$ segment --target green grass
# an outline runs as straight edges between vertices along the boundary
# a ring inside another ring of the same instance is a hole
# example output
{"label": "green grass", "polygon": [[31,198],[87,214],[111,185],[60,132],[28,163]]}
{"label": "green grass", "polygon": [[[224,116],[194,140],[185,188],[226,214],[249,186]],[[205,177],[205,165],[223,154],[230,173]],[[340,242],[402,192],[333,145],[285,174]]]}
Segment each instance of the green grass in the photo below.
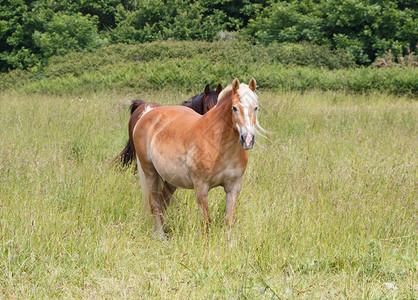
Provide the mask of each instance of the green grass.
{"label": "green grass", "polygon": [[179,189],[168,212],[165,227],[169,240],[163,242],[151,238],[152,226],[142,212],[140,183],[133,169],[122,172],[110,167],[109,161],[117,155],[127,141],[128,101],[137,97],[166,104],[179,103],[200,90],[174,93],[163,89],[159,91],[143,91],[138,95],[104,91],[79,96],[34,94],[1,93],[0,102],[0,298],[270,298],[369,298],[373,299],[402,298],[410,299],[417,296],[416,206],[417,192],[417,103],[409,98],[375,93],[364,95],[315,91],[274,93],[260,89],[260,124],[272,132],[267,140],[259,139],[251,153],[231,237],[227,239],[224,226],[224,192],[219,188],[210,192],[210,210],[213,221],[208,236],[202,232],[198,210],[192,191]]}

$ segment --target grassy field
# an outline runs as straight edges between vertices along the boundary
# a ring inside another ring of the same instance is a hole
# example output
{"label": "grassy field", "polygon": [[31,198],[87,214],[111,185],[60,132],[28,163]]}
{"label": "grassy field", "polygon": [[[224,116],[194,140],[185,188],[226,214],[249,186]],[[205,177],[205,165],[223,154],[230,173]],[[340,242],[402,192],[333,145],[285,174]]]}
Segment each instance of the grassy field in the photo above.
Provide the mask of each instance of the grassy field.
{"label": "grassy field", "polygon": [[179,189],[168,212],[165,228],[169,240],[161,241],[151,238],[152,226],[142,212],[140,183],[133,168],[123,172],[112,168],[110,162],[122,149],[127,138],[128,104],[134,97],[169,104],[179,103],[193,94],[161,90],[132,94],[108,92],[78,96],[1,93],[0,102],[0,298],[229,298],[288,298],[369,298],[373,299],[402,298],[410,299],[418,297],[416,220],[417,212],[417,138],[418,104],[411,98],[377,93],[366,95],[314,91],[276,93],[260,90],[260,124],[271,132],[268,140],[260,138],[252,151],[238,205],[232,236],[227,240],[224,227],[224,192],[220,189],[211,190],[210,210],[213,221],[208,236],[202,232],[198,210],[192,191]]}

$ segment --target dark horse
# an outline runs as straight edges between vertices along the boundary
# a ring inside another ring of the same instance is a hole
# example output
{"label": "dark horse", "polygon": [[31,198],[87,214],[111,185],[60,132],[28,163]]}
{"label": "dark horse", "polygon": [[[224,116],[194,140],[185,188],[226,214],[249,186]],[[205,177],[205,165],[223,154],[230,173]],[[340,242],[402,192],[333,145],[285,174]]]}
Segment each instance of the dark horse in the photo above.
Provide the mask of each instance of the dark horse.
{"label": "dark horse", "polygon": [[183,102],[182,105],[190,108],[202,115],[206,113],[217,104],[217,99],[219,94],[222,90],[222,87],[219,83],[216,89],[217,90],[210,90],[210,88],[209,84],[207,84],[203,93],[200,94],[190,98],[189,100]]}
{"label": "dark horse", "polygon": [[[139,100],[133,100],[130,106],[131,115],[128,126],[129,132],[129,139],[121,153],[117,156],[116,160],[121,162],[123,167],[125,167],[131,163],[134,159],[135,154],[135,150],[132,137],[134,128],[137,122],[142,115],[146,112],[151,109],[162,105],[158,103],[146,102]],[[192,97],[188,100],[183,102],[182,105],[190,108],[202,115],[207,112],[217,104],[218,95],[222,91],[222,87],[219,83],[216,90],[211,90],[209,84],[205,87],[204,92],[198,95]]]}

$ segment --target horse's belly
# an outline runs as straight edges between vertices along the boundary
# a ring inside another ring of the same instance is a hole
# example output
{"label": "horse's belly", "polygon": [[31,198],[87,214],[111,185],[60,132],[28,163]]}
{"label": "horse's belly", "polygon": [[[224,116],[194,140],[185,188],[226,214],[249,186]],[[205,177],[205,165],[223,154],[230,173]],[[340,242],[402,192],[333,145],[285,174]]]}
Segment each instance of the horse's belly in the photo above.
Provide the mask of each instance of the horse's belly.
{"label": "horse's belly", "polygon": [[186,166],[182,161],[174,159],[167,159],[160,156],[159,158],[153,157],[153,163],[155,168],[160,176],[166,181],[172,185],[183,188],[189,188],[189,189],[193,188],[193,183],[190,177],[189,171]]}
{"label": "horse's belly", "polygon": [[162,178],[169,183],[174,186],[183,188],[192,189],[193,189],[194,185],[189,176],[188,173],[182,172],[170,173],[165,170],[161,172],[159,172],[159,173]]}
{"label": "horse's belly", "polygon": [[246,170],[242,168],[238,168],[228,167],[212,175],[208,180],[209,184],[212,188],[218,186],[224,186],[230,183],[236,182],[238,180],[242,180],[245,171]]}

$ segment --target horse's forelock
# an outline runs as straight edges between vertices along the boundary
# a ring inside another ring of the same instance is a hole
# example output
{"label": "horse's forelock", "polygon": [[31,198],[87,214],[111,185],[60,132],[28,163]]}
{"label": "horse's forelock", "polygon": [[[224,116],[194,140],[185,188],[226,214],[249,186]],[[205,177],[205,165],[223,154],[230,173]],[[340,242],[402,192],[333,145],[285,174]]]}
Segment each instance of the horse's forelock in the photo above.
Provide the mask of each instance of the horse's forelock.
{"label": "horse's forelock", "polygon": [[239,88],[238,91],[237,90],[241,103],[246,104],[252,105],[253,104],[258,105],[258,97],[256,93],[250,89],[248,85],[246,84],[241,83]]}
{"label": "horse's forelock", "polygon": [[[240,101],[244,103],[247,102],[253,103],[257,105],[258,105],[258,97],[256,93],[251,90],[247,84],[240,83],[240,87],[237,91],[240,98]],[[222,102],[223,100],[228,98],[229,95],[230,97],[233,93],[232,85],[228,85],[224,90],[222,90],[218,97],[218,103]]]}

